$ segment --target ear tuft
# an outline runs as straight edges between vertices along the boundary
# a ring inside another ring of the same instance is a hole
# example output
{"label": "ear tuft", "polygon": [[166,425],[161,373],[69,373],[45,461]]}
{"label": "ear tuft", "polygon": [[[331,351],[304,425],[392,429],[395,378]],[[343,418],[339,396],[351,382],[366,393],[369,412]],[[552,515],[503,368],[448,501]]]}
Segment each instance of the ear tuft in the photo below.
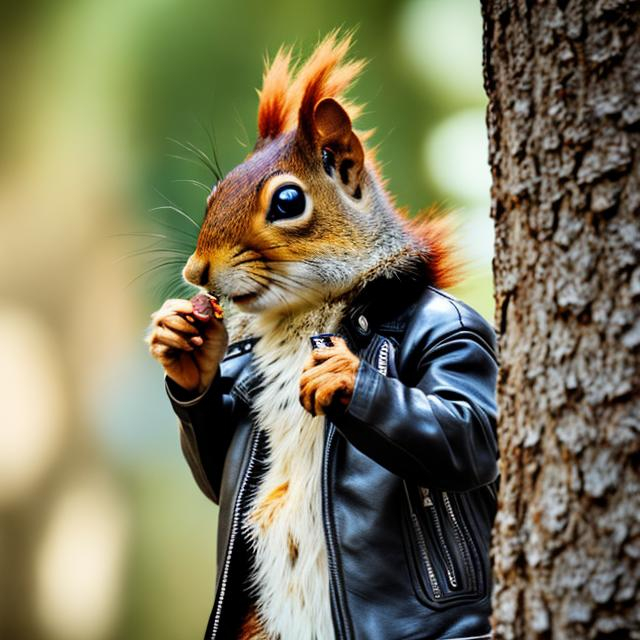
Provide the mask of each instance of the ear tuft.
{"label": "ear tuft", "polygon": [[263,80],[262,89],[259,93],[260,99],[258,113],[258,131],[260,140],[272,139],[278,136],[290,126],[292,111],[289,89],[291,82],[291,68],[292,49],[281,47],[270,65],[267,62]]}
{"label": "ear tuft", "polygon": [[[365,64],[365,60],[348,60],[347,56],[352,43],[353,32],[341,33],[338,29],[327,35],[318,45],[306,62],[299,66],[294,63],[291,48],[281,48],[271,63],[267,63],[262,88],[259,92],[260,100],[258,112],[258,138],[256,149],[282,134],[297,128],[298,138],[306,144],[314,144],[314,116],[316,108],[327,99],[334,99],[335,104],[322,106],[317,115],[318,122],[322,122],[323,130],[329,135],[331,131],[351,129],[351,122],[359,116],[362,107],[345,98],[344,94],[361,72]],[[366,132],[359,132],[357,145],[367,141]],[[370,151],[367,157],[373,157]]]}

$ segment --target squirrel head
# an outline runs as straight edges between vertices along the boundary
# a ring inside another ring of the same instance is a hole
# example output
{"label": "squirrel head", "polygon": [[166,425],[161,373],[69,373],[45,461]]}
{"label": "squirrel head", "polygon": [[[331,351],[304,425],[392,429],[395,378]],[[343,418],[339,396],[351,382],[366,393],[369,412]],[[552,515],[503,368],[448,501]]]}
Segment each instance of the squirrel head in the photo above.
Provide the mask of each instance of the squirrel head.
{"label": "squirrel head", "polygon": [[[344,61],[351,42],[350,36],[340,39],[335,32],[323,40],[305,64],[293,75],[290,50],[281,49],[265,72],[258,111],[258,141],[249,156],[216,185],[207,200],[207,208],[195,251],[183,269],[183,277],[190,283],[231,299],[242,311],[287,313],[316,305],[355,289],[378,265],[405,251],[432,261],[439,248],[427,247],[390,201],[372,155],[363,148],[367,135],[355,132],[351,123],[361,110],[342,95],[363,67],[364,61]],[[431,238],[438,245],[438,233]]]}

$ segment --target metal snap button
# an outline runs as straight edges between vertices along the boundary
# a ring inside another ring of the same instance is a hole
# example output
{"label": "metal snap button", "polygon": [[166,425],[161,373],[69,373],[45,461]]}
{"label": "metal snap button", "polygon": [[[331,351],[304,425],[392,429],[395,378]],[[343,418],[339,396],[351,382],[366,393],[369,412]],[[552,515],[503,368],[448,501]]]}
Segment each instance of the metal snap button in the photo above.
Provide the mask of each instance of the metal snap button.
{"label": "metal snap button", "polygon": [[367,319],[364,315],[360,315],[357,321],[360,328],[363,333],[367,332],[369,328],[369,324]]}

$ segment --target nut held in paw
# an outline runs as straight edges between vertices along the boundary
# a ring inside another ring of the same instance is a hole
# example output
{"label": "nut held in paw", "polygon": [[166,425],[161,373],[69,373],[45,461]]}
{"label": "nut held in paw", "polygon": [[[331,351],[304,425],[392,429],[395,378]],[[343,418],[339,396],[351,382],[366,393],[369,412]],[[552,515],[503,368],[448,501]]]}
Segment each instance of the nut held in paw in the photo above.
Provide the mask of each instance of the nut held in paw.
{"label": "nut held in paw", "polygon": [[196,319],[203,322],[208,322],[213,316],[217,319],[223,319],[223,310],[218,301],[215,297],[205,293],[200,293],[190,299],[193,305],[193,313]]}

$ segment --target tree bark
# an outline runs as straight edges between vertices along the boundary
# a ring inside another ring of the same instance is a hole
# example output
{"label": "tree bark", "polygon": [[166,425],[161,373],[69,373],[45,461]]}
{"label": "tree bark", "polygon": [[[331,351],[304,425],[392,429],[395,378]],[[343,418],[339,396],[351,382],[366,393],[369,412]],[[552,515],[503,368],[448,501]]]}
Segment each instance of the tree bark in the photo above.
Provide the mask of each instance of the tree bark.
{"label": "tree bark", "polygon": [[640,210],[640,11],[638,2],[619,0],[483,0],[485,70],[492,177],[492,211],[496,232],[494,268],[497,327],[499,331],[501,373],[498,384],[501,473],[500,507],[494,531],[494,627],[498,638],[515,639],[640,638],[640,443],[640,353],[640,286],[638,214]]}

